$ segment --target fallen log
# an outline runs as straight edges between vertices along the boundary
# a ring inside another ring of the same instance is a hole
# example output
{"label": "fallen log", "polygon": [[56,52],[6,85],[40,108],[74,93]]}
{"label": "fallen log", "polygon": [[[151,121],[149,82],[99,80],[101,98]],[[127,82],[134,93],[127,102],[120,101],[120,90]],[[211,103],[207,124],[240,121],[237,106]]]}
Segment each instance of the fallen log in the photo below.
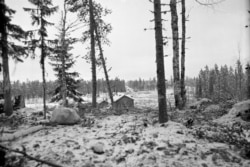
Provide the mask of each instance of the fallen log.
{"label": "fallen log", "polygon": [[44,126],[40,125],[38,126],[32,127],[27,129],[18,131],[12,134],[4,134],[1,136],[0,137],[0,142],[11,141],[17,139],[17,138],[25,136],[38,131],[45,128]]}

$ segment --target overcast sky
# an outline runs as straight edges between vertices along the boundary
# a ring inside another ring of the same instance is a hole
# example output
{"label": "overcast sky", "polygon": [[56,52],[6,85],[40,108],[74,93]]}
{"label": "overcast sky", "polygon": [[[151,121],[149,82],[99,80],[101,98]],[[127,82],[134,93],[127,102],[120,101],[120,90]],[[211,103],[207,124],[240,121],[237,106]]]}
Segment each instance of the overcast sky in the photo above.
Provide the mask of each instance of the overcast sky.
{"label": "overcast sky", "polygon": [[[193,0],[187,0],[187,11],[189,15],[187,26],[187,36],[192,38],[187,41],[186,60],[186,75],[192,77],[197,76],[201,68],[207,65],[212,68],[215,63],[222,65],[227,64],[233,66],[239,57],[245,65],[250,58],[249,42],[250,30],[244,27],[250,23],[248,11],[249,9],[249,0],[226,0],[222,3],[211,8],[202,6],[198,4]],[[140,78],[147,79],[156,77],[155,47],[154,30],[144,31],[144,28],[154,28],[154,23],[149,21],[153,19],[153,14],[149,11],[153,9],[153,4],[146,0],[98,0],[104,6],[112,10],[112,14],[106,17],[107,22],[111,23],[113,30],[109,37],[112,45],[104,47],[104,54],[107,58],[108,67],[112,67],[110,74],[111,78],[117,77],[127,80]],[[37,60],[25,59],[25,63],[18,63],[10,62],[10,74],[11,80],[41,80],[42,76],[39,61],[39,54]],[[32,29],[30,17],[28,13],[24,12],[22,8],[31,6],[27,0],[6,0],[6,3],[12,8],[17,11],[13,18],[13,22],[21,26],[26,30]],[[87,64],[84,59],[78,58],[74,70],[80,72],[80,77],[86,80],[91,80],[90,64]],[[169,41],[169,45],[165,47],[165,54],[170,56],[165,59],[166,79],[172,75],[172,41]],[[170,13],[162,16],[167,21],[163,23],[166,30],[163,35],[171,37],[170,20]],[[79,43],[72,52],[76,55],[86,55],[85,49],[86,45]],[[46,63],[47,80],[55,80],[54,73],[49,64]],[[54,16],[47,19],[58,24],[60,16],[60,11]],[[104,78],[103,69],[97,71],[98,78]],[[49,28],[50,38],[56,32],[54,28]],[[54,5],[61,5],[62,0],[53,0]],[[81,29],[76,36],[81,37]],[[168,11],[168,7],[162,9]],[[46,59],[47,63],[50,60]],[[178,11],[180,14],[180,7]]]}

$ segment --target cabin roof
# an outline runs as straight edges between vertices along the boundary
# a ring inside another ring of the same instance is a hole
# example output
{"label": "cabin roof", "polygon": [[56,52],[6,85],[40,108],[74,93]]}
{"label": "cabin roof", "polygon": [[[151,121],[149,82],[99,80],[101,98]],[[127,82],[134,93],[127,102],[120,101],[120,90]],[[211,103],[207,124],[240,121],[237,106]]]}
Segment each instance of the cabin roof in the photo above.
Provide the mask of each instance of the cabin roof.
{"label": "cabin roof", "polygon": [[114,102],[116,102],[123,98],[124,97],[126,97],[132,100],[134,100],[131,96],[127,95],[122,95],[120,96],[114,96]]}

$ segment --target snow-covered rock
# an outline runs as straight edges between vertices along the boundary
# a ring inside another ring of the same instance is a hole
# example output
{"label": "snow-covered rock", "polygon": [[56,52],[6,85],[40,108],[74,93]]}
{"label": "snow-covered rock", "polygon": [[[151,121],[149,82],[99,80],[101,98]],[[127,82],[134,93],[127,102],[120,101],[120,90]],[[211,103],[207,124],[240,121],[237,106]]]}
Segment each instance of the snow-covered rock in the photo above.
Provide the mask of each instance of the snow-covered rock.
{"label": "snow-covered rock", "polygon": [[247,101],[243,101],[238,103],[234,105],[234,108],[238,114],[239,114],[242,119],[242,120],[250,122],[250,100],[245,100]]}
{"label": "snow-covered rock", "polygon": [[55,109],[52,114],[51,121],[52,123],[56,123],[64,125],[70,125],[78,123],[81,119],[80,118],[76,111],[77,110],[75,110],[71,108],[61,107],[59,107]]}
{"label": "snow-covered rock", "polygon": [[[234,105],[232,109],[227,114],[216,120],[214,121],[216,122],[227,125],[230,125],[236,122],[242,122],[242,123],[246,121],[250,122],[250,100],[246,100],[238,103]],[[243,122],[241,121],[244,120]]]}
{"label": "snow-covered rock", "polygon": [[92,149],[94,153],[99,154],[103,154],[104,152],[104,143],[100,142],[99,142],[95,143],[95,144],[91,146],[91,150]]}
{"label": "snow-covered rock", "polygon": [[207,98],[202,98],[202,99],[189,105],[189,108],[194,109],[200,109],[202,106],[207,105],[212,103],[212,100],[211,100]]}
{"label": "snow-covered rock", "polygon": [[206,107],[204,111],[205,112],[211,112],[209,113],[213,112],[217,112],[221,110],[220,106],[218,105],[210,105]]}

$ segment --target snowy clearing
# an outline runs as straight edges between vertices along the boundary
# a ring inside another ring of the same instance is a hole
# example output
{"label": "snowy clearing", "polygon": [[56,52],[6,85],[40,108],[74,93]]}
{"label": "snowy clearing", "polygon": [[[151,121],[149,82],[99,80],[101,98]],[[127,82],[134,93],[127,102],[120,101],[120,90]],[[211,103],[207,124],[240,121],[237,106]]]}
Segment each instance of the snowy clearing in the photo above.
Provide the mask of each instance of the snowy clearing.
{"label": "snowy clearing", "polygon": [[[110,167],[139,167],[143,166],[148,167],[163,167],[167,166],[180,167],[208,167],[219,166],[246,167],[250,166],[250,160],[242,155],[245,152],[244,147],[240,147],[232,142],[242,139],[246,144],[245,139],[249,142],[249,130],[245,130],[244,137],[236,136],[236,138],[228,139],[229,130],[225,130],[224,126],[219,126],[211,121],[219,116],[211,116],[211,120],[206,120],[204,115],[214,114],[207,110],[203,112],[192,110],[175,111],[169,112],[171,120],[164,124],[158,124],[158,114],[156,109],[152,107],[155,96],[155,92],[138,92],[133,95],[136,102],[141,107],[123,114],[115,115],[110,112],[101,110],[90,113],[86,113],[84,118],[81,123],[72,126],[54,125],[46,126],[39,131],[9,142],[2,142],[4,146],[14,149],[25,150],[26,153],[34,157],[63,166],[68,166],[77,167],[81,166]],[[38,104],[33,106],[19,110],[20,115],[26,115],[27,119],[26,123],[20,125],[17,130],[30,128],[43,117],[38,113],[43,110]],[[185,121],[190,117],[195,117],[196,120],[191,127],[185,126]],[[27,159],[25,159],[25,166],[32,167],[38,165],[38,162]],[[18,155],[15,153],[11,153],[8,156]],[[36,121],[31,120],[35,115]],[[54,104],[48,105],[53,108]],[[147,102],[152,100],[152,104]]]}

